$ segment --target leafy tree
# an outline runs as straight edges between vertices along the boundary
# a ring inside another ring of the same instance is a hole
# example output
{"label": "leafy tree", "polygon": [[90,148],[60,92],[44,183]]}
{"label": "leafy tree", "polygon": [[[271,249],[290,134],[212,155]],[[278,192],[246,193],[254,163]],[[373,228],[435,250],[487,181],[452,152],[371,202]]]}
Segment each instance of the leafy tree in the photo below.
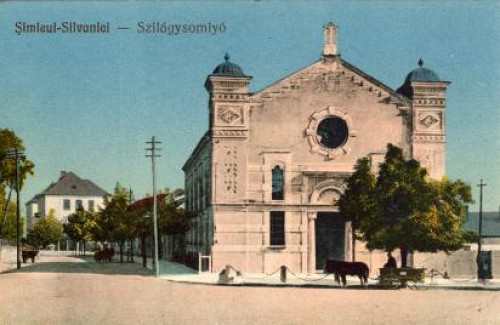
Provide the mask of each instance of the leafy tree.
{"label": "leafy tree", "polygon": [[451,181],[445,177],[440,181],[430,180],[431,192],[430,196],[431,204],[429,211],[422,219],[426,221],[425,223],[428,234],[430,246],[428,251],[443,251],[447,252],[456,250],[461,248],[465,242],[472,242],[478,239],[477,233],[471,232],[464,232],[462,227],[466,220],[466,204],[472,202],[472,195],[470,186],[459,180],[455,181]]}
{"label": "leafy tree", "polygon": [[370,218],[374,208],[374,193],[376,180],[375,175],[371,172],[370,161],[367,157],[358,160],[355,166],[355,170],[351,177],[347,181],[347,187],[345,191],[341,196],[338,202],[339,207],[342,214],[348,221],[351,221],[352,233],[352,260],[355,262],[356,240],[361,238],[357,233],[361,221]]}
{"label": "leafy tree", "polygon": [[164,201],[159,204],[158,209],[158,226],[160,234],[173,235],[178,234],[182,234],[186,233],[189,229],[189,224],[187,214],[185,210],[176,206],[175,204],[171,202]]}
{"label": "leafy tree", "polygon": [[[6,129],[0,129],[0,184],[4,184],[12,188],[15,188],[16,180],[16,164],[15,160],[7,159],[7,153],[8,151],[16,148],[21,150],[25,149],[21,138],[17,137],[13,131]],[[34,163],[24,157],[20,159],[19,169],[20,173],[20,187],[21,189],[28,174],[33,175]]]}
{"label": "leafy tree", "polygon": [[152,218],[146,217],[151,211],[151,205],[146,205],[139,207],[135,208],[133,211],[129,211],[132,215],[135,222],[136,234],[138,234],[140,238],[141,244],[142,265],[145,269],[147,266],[146,241],[147,236],[152,233],[153,229],[152,228]]}
{"label": "leafy tree", "polygon": [[[3,229],[3,227],[11,224],[11,222],[6,219],[12,220],[11,207],[11,202],[12,192],[16,187],[16,160],[8,159],[7,155],[8,151],[17,148],[21,150],[24,150],[23,140],[16,136],[13,131],[6,129],[0,129],[0,237],[3,234],[12,234],[11,229]],[[19,170],[20,174],[19,181],[20,189],[22,189],[25,179],[29,174],[33,175],[34,164],[25,157],[21,157],[19,164]]]}
{"label": "leafy tree", "polygon": [[136,234],[137,224],[136,215],[127,210],[127,209],[131,192],[117,183],[115,189],[115,195],[105,197],[103,206],[97,214],[95,227],[94,227],[92,232],[95,239],[105,243],[114,241],[118,243],[120,248],[120,261],[123,262],[123,253],[124,245],[127,240],[133,240]]}
{"label": "leafy tree", "polygon": [[[189,228],[188,217],[185,210],[180,208],[171,200],[169,196],[171,192],[168,188],[159,191],[157,204],[158,206],[158,231],[160,235],[163,234],[167,235],[184,234]],[[146,262],[146,253],[145,249],[146,245],[146,237],[152,234],[153,230],[153,218],[147,216],[152,216],[153,202],[153,197],[149,197],[144,200],[140,206],[136,207],[133,212],[135,215],[133,219],[136,220],[136,234],[140,235],[142,248],[143,264],[144,266]],[[164,246],[159,243],[160,248]],[[159,236],[159,241],[161,240],[161,236]]]}
{"label": "leafy tree", "polygon": [[83,243],[84,255],[86,254],[86,242],[91,241],[92,239],[92,229],[96,226],[96,222],[95,215],[89,212],[84,210],[83,206],[78,206],[74,214],[68,216],[68,222],[63,225],[64,231],[70,239],[74,241],[79,243]]}
{"label": "leafy tree", "polygon": [[123,186],[118,182],[117,182],[114,189],[114,194],[117,195],[123,195],[129,198],[131,194],[131,189],[129,189]]}
{"label": "leafy tree", "polygon": [[[4,187],[0,186],[0,211],[2,211],[2,216],[5,212],[5,217],[0,219],[0,238],[6,239],[8,241],[14,243],[17,238],[17,216],[16,203],[11,201],[9,205],[4,195],[5,193]],[[24,219],[20,217],[20,229],[23,229]]]}
{"label": "leafy tree", "polygon": [[114,213],[116,213],[114,220],[114,226],[113,237],[116,242],[118,242],[120,250],[120,262],[123,262],[124,246],[127,240],[131,241],[136,238],[137,230],[137,215],[127,210],[128,204],[128,196],[122,195],[115,195],[114,200]]}
{"label": "leafy tree", "polygon": [[388,144],[385,162],[381,164],[376,186],[375,197],[377,204],[375,211],[375,218],[368,219],[365,224],[369,226],[364,230],[369,248],[383,248],[389,251],[400,248],[403,268],[407,266],[407,258],[408,252],[416,250],[423,249],[422,243],[426,242],[425,232],[421,218],[429,209],[429,201],[430,189],[426,180],[427,173],[425,169],[420,167],[419,161],[413,160],[405,160],[402,150],[394,145]]}
{"label": "leafy tree", "polygon": [[466,184],[459,180],[454,182],[444,179],[442,181],[428,180],[426,169],[421,167],[418,161],[412,159],[406,160],[401,149],[389,143],[384,163],[381,164],[371,201],[367,203],[360,202],[359,206],[360,212],[368,211],[367,205],[372,204],[370,217],[366,217],[359,220],[359,227],[362,239],[366,241],[368,249],[383,249],[391,251],[399,247],[401,254],[402,266],[406,268],[408,253],[416,251],[427,252],[434,252],[440,250],[448,252],[460,248],[471,235],[461,230],[465,220],[465,206],[472,201],[470,187]]}
{"label": "leafy tree", "polygon": [[38,247],[38,246],[45,247],[50,244],[57,243],[63,239],[63,227],[62,223],[55,216],[55,211],[51,209],[48,216],[42,218],[35,223],[33,228],[28,234],[28,242]]}

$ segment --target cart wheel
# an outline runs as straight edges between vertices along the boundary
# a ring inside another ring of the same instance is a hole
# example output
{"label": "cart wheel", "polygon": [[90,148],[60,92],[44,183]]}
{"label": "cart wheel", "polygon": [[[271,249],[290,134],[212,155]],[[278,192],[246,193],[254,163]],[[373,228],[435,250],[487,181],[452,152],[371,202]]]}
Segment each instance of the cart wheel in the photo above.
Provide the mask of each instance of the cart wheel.
{"label": "cart wheel", "polygon": [[380,283],[385,287],[386,287],[390,289],[396,289],[400,286],[400,282],[398,276],[393,274],[392,274],[385,276],[382,282]]}

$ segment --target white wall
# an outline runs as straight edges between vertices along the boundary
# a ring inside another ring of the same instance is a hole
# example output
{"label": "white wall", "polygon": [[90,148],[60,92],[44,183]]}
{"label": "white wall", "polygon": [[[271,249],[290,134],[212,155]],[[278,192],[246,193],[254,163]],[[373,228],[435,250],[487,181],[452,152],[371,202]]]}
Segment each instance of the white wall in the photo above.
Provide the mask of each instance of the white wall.
{"label": "white wall", "polygon": [[[52,208],[55,212],[55,215],[57,219],[63,222],[67,222],[67,217],[72,214],[76,211],[76,200],[82,200],[82,203],[85,210],[88,211],[89,207],[88,205],[90,200],[94,200],[94,211],[97,212],[99,208],[103,206],[103,197],[96,196],[92,197],[77,196],[63,195],[47,195],[42,197],[37,201],[38,205],[39,212],[41,217],[48,216]],[[65,199],[70,199],[70,209],[65,211],[63,203]],[[30,209],[32,214],[27,217],[32,217],[36,210],[34,207]]]}

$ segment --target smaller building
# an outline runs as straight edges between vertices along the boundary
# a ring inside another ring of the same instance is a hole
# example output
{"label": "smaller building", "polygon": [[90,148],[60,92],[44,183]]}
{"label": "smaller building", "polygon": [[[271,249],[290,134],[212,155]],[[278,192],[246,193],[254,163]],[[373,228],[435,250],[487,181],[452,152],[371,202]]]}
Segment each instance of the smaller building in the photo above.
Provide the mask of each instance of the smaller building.
{"label": "smaller building", "polygon": [[93,212],[97,211],[99,207],[103,205],[103,197],[108,193],[90,180],[83,179],[72,172],[62,171],[57,182],[53,182],[44,190],[40,193],[36,195],[26,203],[26,208],[28,221],[28,225],[32,226],[36,219],[48,216],[51,210],[53,210],[57,219],[63,222],[67,222],[68,216],[74,213],[78,206],[82,206],[86,211]]}
{"label": "smaller building", "polygon": [[[482,215],[482,234],[483,240],[489,243],[496,242],[499,246],[498,250],[500,250],[500,212],[490,211],[485,211]],[[479,212],[469,212],[467,218],[464,229],[472,231],[479,232]]]}
{"label": "smaller building", "polygon": [[[172,235],[160,234],[159,239],[159,258],[162,259],[173,261],[183,262],[182,256],[184,256],[183,245],[184,234]],[[144,231],[145,232],[140,233],[138,238],[132,242],[126,243],[126,245],[132,245],[131,251],[138,255],[144,255],[152,258],[154,254],[154,247],[152,233]],[[184,210],[185,193],[183,189],[177,189],[172,192],[167,194],[163,193],[157,194],[157,205],[170,204],[180,209]],[[127,210],[132,211],[146,211],[144,217],[148,218],[152,221],[153,205],[154,203],[153,196],[147,196],[143,198],[130,203]],[[126,246],[126,250],[130,250],[130,246]]]}

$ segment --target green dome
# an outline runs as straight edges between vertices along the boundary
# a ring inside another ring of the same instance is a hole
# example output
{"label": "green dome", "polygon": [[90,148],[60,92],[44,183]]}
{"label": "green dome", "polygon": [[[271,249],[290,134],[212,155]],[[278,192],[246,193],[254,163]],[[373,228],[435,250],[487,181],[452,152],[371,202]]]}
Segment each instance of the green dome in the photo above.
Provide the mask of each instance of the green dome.
{"label": "green dome", "polygon": [[431,82],[440,81],[439,77],[438,76],[433,70],[426,68],[423,67],[423,62],[421,58],[418,63],[419,64],[419,68],[412,70],[407,76],[405,80],[405,83],[412,82]]}
{"label": "green dome", "polygon": [[438,76],[433,70],[423,67],[424,62],[421,58],[418,63],[419,67],[411,71],[406,77],[404,82],[402,86],[397,89],[397,92],[411,98],[413,94],[413,90],[411,88],[410,84],[413,82],[437,82],[441,81]]}
{"label": "green dome", "polygon": [[213,70],[212,75],[220,76],[235,77],[246,77],[242,70],[238,65],[231,62],[229,62],[229,56],[226,52],[225,58],[224,56],[225,62],[219,65]]}

